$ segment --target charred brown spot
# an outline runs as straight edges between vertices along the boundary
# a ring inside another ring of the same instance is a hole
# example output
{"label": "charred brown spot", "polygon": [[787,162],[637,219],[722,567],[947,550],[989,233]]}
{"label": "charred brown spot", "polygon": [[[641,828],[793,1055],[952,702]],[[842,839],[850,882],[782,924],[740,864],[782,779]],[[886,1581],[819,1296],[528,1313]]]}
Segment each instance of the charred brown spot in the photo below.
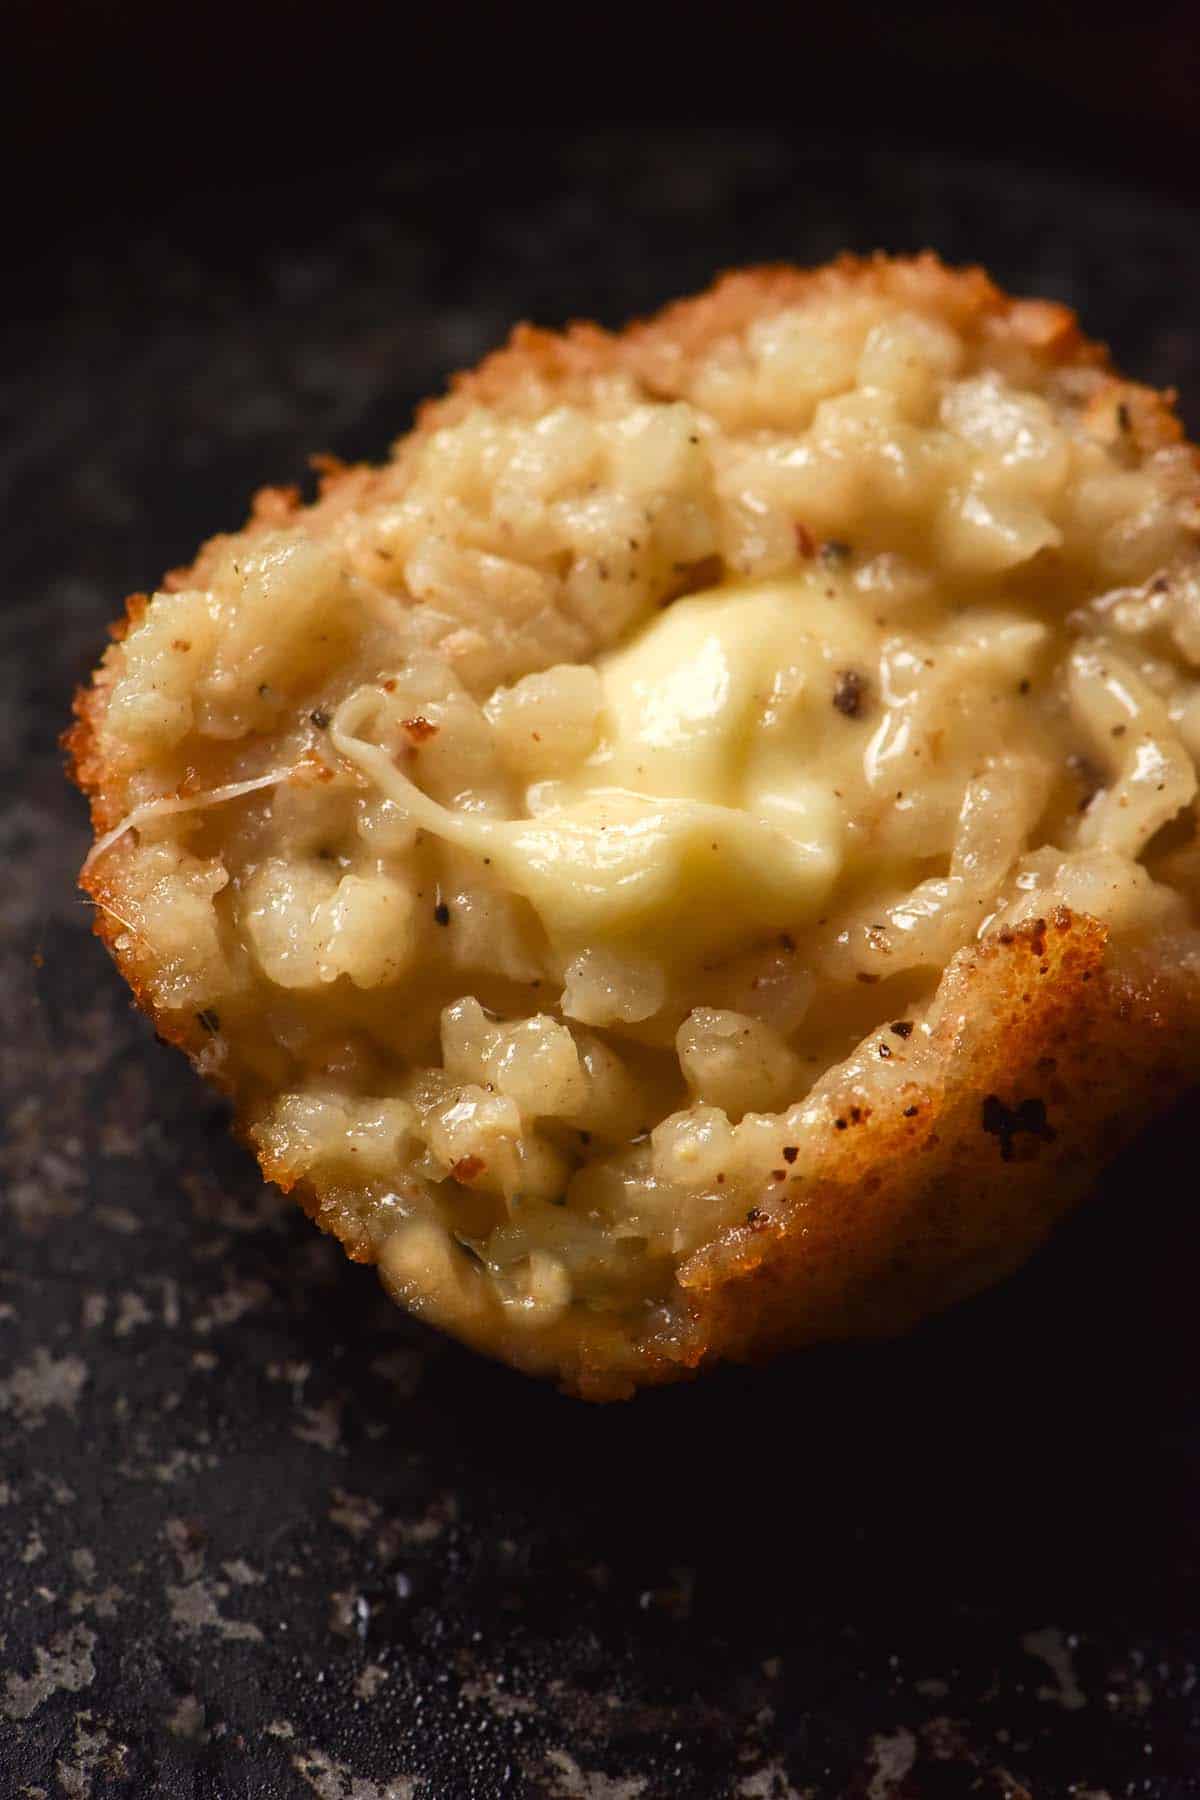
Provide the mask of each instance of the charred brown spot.
{"label": "charred brown spot", "polygon": [[796,1161],[798,1154],[798,1146],[790,1145],[782,1148],[782,1155],[786,1163],[792,1164]]}
{"label": "charred brown spot", "polygon": [[459,1159],[451,1165],[451,1173],[454,1179],[461,1183],[469,1183],[478,1177],[486,1168],[485,1161],[473,1153]]}
{"label": "charred brown spot", "polygon": [[794,533],[797,550],[799,555],[807,559],[813,558],[817,552],[817,544],[811,533],[802,522],[796,521],[794,525]]}
{"label": "charred brown spot", "polygon": [[413,744],[423,743],[437,734],[439,727],[421,715],[417,715],[402,722],[402,728]]}
{"label": "charred brown spot", "polygon": [[895,1035],[905,1040],[910,1037],[914,1029],[913,1021],[900,1020],[890,1024],[889,1029]]}
{"label": "charred brown spot", "polygon": [[755,1228],[760,1227],[766,1223],[768,1216],[764,1210],[758,1207],[753,1207],[747,1212],[746,1222]]}
{"label": "charred brown spot", "polygon": [[982,1126],[984,1131],[999,1140],[1002,1158],[1007,1161],[1012,1159],[1016,1134],[1024,1132],[1043,1142],[1051,1142],[1057,1134],[1048,1122],[1045,1103],[1041,1098],[1033,1097],[1022,1101],[1015,1108],[1007,1105],[994,1093],[984,1099],[982,1107]]}
{"label": "charred brown spot", "polygon": [[837,673],[832,705],[844,716],[852,719],[861,716],[866,698],[867,684],[865,678],[856,670],[844,670]]}

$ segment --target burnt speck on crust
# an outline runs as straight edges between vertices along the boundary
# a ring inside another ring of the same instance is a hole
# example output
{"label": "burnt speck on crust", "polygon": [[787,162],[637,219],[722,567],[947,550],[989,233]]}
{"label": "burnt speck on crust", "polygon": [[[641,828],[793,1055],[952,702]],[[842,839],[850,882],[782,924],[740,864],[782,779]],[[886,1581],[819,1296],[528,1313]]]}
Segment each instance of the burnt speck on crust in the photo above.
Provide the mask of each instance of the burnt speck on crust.
{"label": "burnt speck on crust", "polygon": [[449,905],[443,901],[438,901],[434,908],[434,920],[440,926],[449,926],[451,915]]}
{"label": "burnt speck on crust", "polygon": [[909,1039],[914,1029],[913,1021],[902,1020],[891,1023],[889,1028],[892,1033],[902,1039]]}
{"label": "burnt speck on crust", "polygon": [[998,1139],[1003,1160],[1010,1161],[1014,1153],[1014,1140],[1017,1134],[1026,1133],[1039,1140],[1051,1143],[1057,1135],[1048,1122],[1045,1103],[1040,1097],[1026,1098],[1014,1108],[1007,1106],[996,1094],[988,1094],[982,1103],[982,1126],[984,1131]]}

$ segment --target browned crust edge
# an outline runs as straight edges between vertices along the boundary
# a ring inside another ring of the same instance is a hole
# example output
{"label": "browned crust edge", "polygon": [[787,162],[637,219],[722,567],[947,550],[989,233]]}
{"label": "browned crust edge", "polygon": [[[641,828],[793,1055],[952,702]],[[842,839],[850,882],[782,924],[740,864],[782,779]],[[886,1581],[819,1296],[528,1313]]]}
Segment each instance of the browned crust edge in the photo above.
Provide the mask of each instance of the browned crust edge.
{"label": "browned crust edge", "polygon": [[[993,936],[954,959],[938,996],[947,1080],[871,1117],[831,1115],[829,1149],[805,1175],[681,1268],[688,1322],[632,1345],[600,1331],[551,1346],[518,1334],[489,1348],[534,1373],[555,1372],[570,1390],[598,1399],[623,1397],[639,1386],[676,1379],[722,1357],[749,1358],[829,1337],[891,1333],[993,1281],[1022,1262],[1113,1153],[1200,1076],[1200,989],[1195,972],[1111,955],[1096,921],[1059,912],[1051,921]],[[782,264],[724,274],[710,288],[618,333],[584,322],[556,332],[519,324],[506,345],[451,381],[448,393],[419,407],[413,437],[450,425],[475,405],[503,407],[532,378],[550,394],[616,371],[634,377],[648,397],[673,397],[689,362],[715,342],[782,308],[858,289],[934,302],[957,329],[1024,344],[1055,366],[1093,372],[1085,410],[1101,434],[1121,404],[1133,444],[1145,454],[1181,439],[1172,392],[1158,393],[1112,372],[1107,349],[1083,336],[1073,311],[1055,302],[1009,298],[978,268],[951,270],[928,252],[909,258],[844,256],[813,272]],[[96,832],[112,827],[121,812],[108,792],[99,732],[114,672],[111,649],[73,703],[74,722],[61,738],[70,775],[88,799]],[[80,876],[96,908],[94,926],[162,1038],[197,1058],[206,1035],[195,1019],[156,1007],[119,940],[127,928],[109,908],[116,894],[96,867]],[[294,487],[267,487],[256,493],[245,533],[294,524],[309,510]],[[316,457],[319,506],[370,494],[372,470]],[[198,581],[229,535],[221,533],[164,583],[170,590]],[[315,1190],[300,1181],[295,1197],[323,1229],[334,1229]],[[109,631],[118,642],[144,612],[149,597],[139,592]],[[985,1100],[994,1119],[1045,1119],[1045,1132],[1018,1125],[1007,1137],[984,1124]],[[367,1244],[342,1236],[348,1256],[371,1261]]]}

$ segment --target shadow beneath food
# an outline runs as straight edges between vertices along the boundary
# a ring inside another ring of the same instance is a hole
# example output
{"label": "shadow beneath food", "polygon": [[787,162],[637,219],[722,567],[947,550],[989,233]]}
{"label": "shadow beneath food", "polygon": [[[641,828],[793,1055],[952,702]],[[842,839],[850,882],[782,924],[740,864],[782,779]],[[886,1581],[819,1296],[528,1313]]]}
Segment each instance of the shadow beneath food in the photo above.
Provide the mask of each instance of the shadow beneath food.
{"label": "shadow beneath food", "polygon": [[[1189,1597],[1180,1575],[1200,1560],[1196,1499],[1200,1476],[1196,1386],[1200,1325],[1193,1299],[1196,1227],[1184,1174],[1189,1125],[1186,1108],[1112,1169],[1099,1194],[1017,1278],[895,1343],[811,1350],[760,1370],[721,1368],[699,1381],[605,1408],[587,1407],[451,1347],[433,1359],[420,1395],[391,1420],[384,1440],[357,1447],[347,1479],[385,1499],[392,1448],[415,1438],[462,1509],[463,1528],[519,1541],[523,1552],[510,1578],[482,1572],[484,1585],[515,1579],[548,1627],[580,1603],[572,1570],[603,1569],[603,1585],[651,1595],[681,1579],[693,1625],[723,1636],[765,1641],[818,1614],[850,1624],[864,1610],[912,1622],[959,1608],[1032,1618],[1134,1618],[1142,1629],[1184,1620]],[[356,1362],[366,1330],[357,1283],[327,1323]]]}

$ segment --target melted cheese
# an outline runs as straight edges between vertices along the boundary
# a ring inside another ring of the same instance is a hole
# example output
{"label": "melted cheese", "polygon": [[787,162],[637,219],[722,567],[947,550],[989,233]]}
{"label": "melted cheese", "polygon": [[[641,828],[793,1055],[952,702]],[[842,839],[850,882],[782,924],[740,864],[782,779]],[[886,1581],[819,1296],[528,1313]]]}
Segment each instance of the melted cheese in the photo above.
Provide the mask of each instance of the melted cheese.
{"label": "melted cheese", "polygon": [[[890,874],[884,815],[905,803],[894,770],[913,754],[910,664],[925,676],[935,664],[923,639],[889,635],[848,586],[819,567],[786,580],[726,587],[676,601],[597,664],[603,695],[601,741],[579,765],[527,789],[525,819],[503,820],[444,808],[414,787],[383,751],[355,736],[346,707],[334,733],[339,747],[409,812],[417,825],[489,860],[497,876],[532,903],[554,944],[564,951],[599,945],[647,949],[674,966],[759,934],[813,924],[842,874],[869,860],[874,874]],[[1039,648],[1045,629],[1015,615],[991,615],[968,632],[943,625],[938,652],[945,659],[958,751],[928,783],[944,783],[951,817],[958,812],[978,730],[996,728],[991,703]],[[372,704],[365,689],[347,708]]]}
{"label": "melted cheese", "polygon": [[[850,722],[831,707],[838,665],[870,667],[879,659],[874,633],[818,581],[793,580],[710,592],[677,601],[620,648],[599,660],[606,723],[600,744],[584,764],[557,780],[532,786],[526,801],[536,821],[518,840],[536,866],[536,891],[513,870],[512,877],[547,919],[549,910],[587,936],[632,937],[676,958],[749,933],[810,922],[824,903],[841,868],[843,835],[835,767],[820,767],[815,759],[829,715],[846,735]],[[556,906],[547,884],[567,883],[566,907]]]}

